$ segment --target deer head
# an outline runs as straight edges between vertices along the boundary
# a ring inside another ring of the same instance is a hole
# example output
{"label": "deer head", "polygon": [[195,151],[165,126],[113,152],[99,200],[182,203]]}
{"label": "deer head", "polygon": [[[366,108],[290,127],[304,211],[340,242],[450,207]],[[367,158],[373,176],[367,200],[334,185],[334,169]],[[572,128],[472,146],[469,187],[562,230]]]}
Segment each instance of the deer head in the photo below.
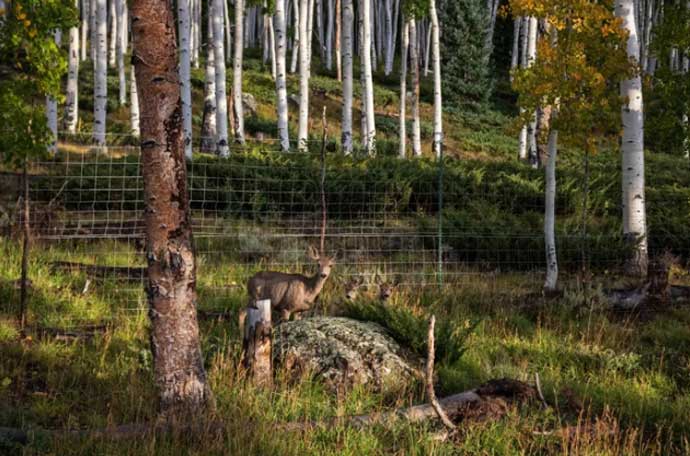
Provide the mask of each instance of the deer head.
{"label": "deer head", "polygon": [[397,278],[394,282],[387,281],[381,282],[380,280],[378,284],[379,286],[379,300],[382,302],[387,302],[391,297],[395,291],[398,285],[398,280]]}
{"label": "deer head", "polygon": [[318,265],[318,270],[317,277],[322,280],[324,280],[328,278],[336,262],[337,253],[331,257],[324,255],[320,254],[313,246],[309,246],[308,253],[309,258],[316,262]]}
{"label": "deer head", "polygon": [[359,289],[363,283],[363,278],[358,276],[348,281],[345,285],[344,293],[346,300],[351,301],[356,300],[359,294]]}

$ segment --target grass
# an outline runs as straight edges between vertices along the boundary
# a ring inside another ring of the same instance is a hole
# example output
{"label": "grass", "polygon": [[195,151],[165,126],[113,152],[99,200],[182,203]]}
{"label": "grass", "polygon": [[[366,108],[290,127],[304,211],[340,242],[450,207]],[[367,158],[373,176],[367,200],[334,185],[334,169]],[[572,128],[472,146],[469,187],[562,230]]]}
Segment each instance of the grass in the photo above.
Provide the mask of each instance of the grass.
{"label": "grass", "polygon": [[[269,258],[304,249],[302,244],[264,244],[240,221],[226,221],[226,229],[242,233],[220,249],[217,241],[199,239],[199,309],[228,311],[231,319],[201,321],[202,348],[217,406],[216,417],[223,421],[226,433],[201,430],[193,434],[146,437],[122,442],[66,437],[51,439],[38,433],[28,445],[21,448],[0,440],[0,454],[171,454],[448,455],[452,454],[511,455],[524,454],[659,455],[690,454],[690,313],[679,307],[648,316],[610,314],[596,306],[596,291],[585,293],[576,277],[563,274],[564,297],[546,302],[536,295],[541,277],[509,269],[497,275],[485,272],[484,258],[475,259],[441,290],[434,287],[399,288],[390,305],[402,318],[401,328],[419,328],[431,312],[447,327],[472,329],[462,338],[461,357],[438,365],[438,395],[470,389],[492,378],[511,377],[531,383],[538,372],[547,398],[555,407],[512,409],[505,418],[492,422],[463,423],[460,432],[448,441],[437,441],[438,426],[399,425],[358,430],[342,426],[319,427],[312,432],[286,435],[275,430],[276,422],[370,413],[426,400],[418,387],[396,397],[384,397],[363,387],[341,396],[330,395],[319,382],[307,378],[293,384],[279,371],[275,390],[260,392],[246,382],[239,365],[240,341],[235,315],[247,300],[242,284],[266,260],[242,258],[243,253],[260,251]],[[29,303],[29,330],[23,338],[16,326],[18,291],[8,282],[19,278],[20,243],[0,237],[0,425],[33,429],[89,429],[154,419],[156,410],[143,285],[110,279],[94,281],[84,295],[85,274],[52,270],[50,261],[61,260],[110,265],[142,265],[142,259],[131,244],[112,240],[45,243],[34,246],[29,269],[34,286]],[[515,163],[516,136],[511,125],[513,112],[505,103],[479,111],[448,110],[445,114],[447,153],[461,159],[448,173],[447,183],[461,182],[446,198],[459,206],[446,214],[446,228],[488,234],[540,231],[541,175]],[[689,166],[678,157],[649,153],[647,164],[651,231],[660,249],[665,241],[686,249]],[[592,157],[591,210],[596,228],[618,232],[618,160],[610,150]],[[256,59],[248,58],[244,88],[258,100],[257,117],[246,120],[249,133],[275,136],[274,83]],[[577,226],[582,156],[568,149],[559,164],[559,233],[574,233]],[[394,118],[398,97],[395,83],[377,76],[377,114],[381,149],[395,151],[397,124]],[[312,125],[320,125],[321,106],[327,105],[329,125],[339,125],[340,85],[330,77],[317,73],[312,79]],[[324,291],[318,312],[342,312],[342,288],[346,276],[357,272],[355,264],[346,269],[340,265]],[[66,342],[41,334],[40,328],[77,328],[102,323],[107,329],[90,339]],[[109,133],[127,132],[128,108],[115,106],[116,78],[109,78]],[[81,131],[90,131],[90,64],[84,63],[81,76]],[[572,441],[532,432],[595,422],[600,432],[582,433]],[[529,252],[543,258],[538,247],[499,246],[487,234],[484,247],[470,238],[467,250]],[[433,190],[435,173],[429,160],[399,167],[422,176],[422,189]],[[203,69],[193,73],[195,134],[200,130]],[[430,89],[427,82],[422,86],[423,137],[430,136]],[[385,158],[357,171],[385,177],[396,162]],[[595,247],[606,262],[619,253],[605,235]],[[600,269],[594,280],[598,286],[609,286],[616,280]],[[423,351],[423,337],[415,333],[405,341]],[[84,154],[84,148],[70,142],[62,150],[74,154]],[[302,269],[302,258],[284,257],[279,260]],[[296,108],[291,106],[291,132],[296,131]],[[296,93],[297,78],[288,78],[289,93]],[[375,293],[368,293],[361,303],[370,305]],[[430,141],[424,141],[424,153],[430,156]],[[359,112],[355,110],[354,125],[359,125]],[[331,137],[338,137],[337,129],[331,126]]]}
{"label": "grass", "polygon": [[[532,435],[532,431],[598,420],[601,426],[616,427],[615,435],[582,436],[573,443],[580,454],[682,454],[688,451],[690,411],[690,317],[685,309],[672,310],[647,318],[610,315],[587,305],[580,290],[570,281],[563,299],[521,309],[515,304],[533,299],[534,282],[524,275],[502,275],[448,285],[445,290],[399,288],[390,305],[404,313],[425,314],[432,312],[441,320],[461,329],[478,320],[465,340],[461,358],[439,366],[439,395],[470,389],[491,378],[510,377],[530,382],[539,372],[546,397],[557,407],[545,411],[535,406],[513,411],[499,422],[464,424],[461,434],[446,442],[435,441],[436,427],[400,425],[359,430],[336,425],[287,438],[270,430],[276,422],[365,413],[424,401],[423,393],[416,388],[398,397],[384,397],[362,388],[338,397],[330,395],[318,381],[289,382],[279,373],[275,391],[255,391],[244,379],[238,367],[240,341],[234,316],[246,298],[243,288],[222,288],[246,277],[246,270],[231,266],[238,258],[202,257],[199,275],[200,309],[223,307],[234,315],[228,321],[202,321],[202,344],[210,379],[217,401],[217,414],[227,426],[227,433],[143,438],[121,443],[95,440],[37,438],[24,449],[25,454],[59,453],[66,454],[439,454],[526,454],[567,452],[559,438]],[[85,296],[81,292],[85,278],[82,273],[50,272],[49,262],[57,258],[93,262],[93,252],[116,252],[102,261],[113,265],[137,257],[132,246],[111,241],[99,241],[81,249],[69,244],[35,247],[30,269],[35,288],[31,295],[28,337],[21,338],[15,326],[17,291],[6,285],[0,288],[0,388],[0,425],[28,428],[80,429],[151,420],[155,415],[155,393],[152,383],[145,310],[125,313],[124,308],[142,305],[140,286],[109,279],[96,282]],[[40,334],[36,326],[69,327],[107,322],[107,331],[89,340],[62,342]],[[4,239],[0,243],[0,280],[5,283],[18,277],[18,243]],[[324,292],[323,303],[338,303],[342,287],[336,275]],[[566,404],[566,390],[583,404],[580,415]]]}

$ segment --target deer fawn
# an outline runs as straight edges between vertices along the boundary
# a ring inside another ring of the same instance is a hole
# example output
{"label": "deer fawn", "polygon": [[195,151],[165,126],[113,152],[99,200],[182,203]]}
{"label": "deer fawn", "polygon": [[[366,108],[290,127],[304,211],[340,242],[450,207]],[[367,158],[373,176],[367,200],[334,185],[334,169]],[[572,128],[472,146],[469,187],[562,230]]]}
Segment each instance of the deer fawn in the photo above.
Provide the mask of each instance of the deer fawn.
{"label": "deer fawn", "polygon": [[337,255],[331,257],[321,254],[311,245],[308,252],[309,258],[318,263],[318,272],[311,277],[300,274],[293,274],[269,271],[260,272],[251,277],[246,285],[249,295],[249,306],[254,307],[257,300],[270,299],[272,309],[279,312],[282,321],[288,321],[293,312],[298,319],[299,313],[309,310],[320,293],[334,266]]}

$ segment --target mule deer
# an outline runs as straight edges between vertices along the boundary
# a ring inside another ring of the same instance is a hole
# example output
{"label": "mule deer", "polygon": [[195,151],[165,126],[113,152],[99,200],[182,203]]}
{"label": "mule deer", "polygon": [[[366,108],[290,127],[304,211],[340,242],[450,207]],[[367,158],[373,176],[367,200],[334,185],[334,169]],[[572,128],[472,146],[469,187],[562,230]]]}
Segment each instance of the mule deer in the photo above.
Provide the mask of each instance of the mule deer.
{"label": "mule deer", "polygon": [[310,258],[318,263],[318,272],[311,277],[300,274],[293,274],[269,271],[259,272],[250,278],[247,285],[249,296],[249,306],[254,308],[256,300],[270,299],[272,309],[280,313],[281,321],[288,321],[292,313],[297,314],[309,310],[320,293],[335,264],[336,256],[331,257],[320,255],[314,247],[310,245],[308,253]]}
{"label": "mule deer", "polygon": [[385,303],[389,300],[394,293],[397,288],[399,283],[398,278],[393,282],[386,281],[378,283],[379,289],[379,295],[378,297],[380,302]]}

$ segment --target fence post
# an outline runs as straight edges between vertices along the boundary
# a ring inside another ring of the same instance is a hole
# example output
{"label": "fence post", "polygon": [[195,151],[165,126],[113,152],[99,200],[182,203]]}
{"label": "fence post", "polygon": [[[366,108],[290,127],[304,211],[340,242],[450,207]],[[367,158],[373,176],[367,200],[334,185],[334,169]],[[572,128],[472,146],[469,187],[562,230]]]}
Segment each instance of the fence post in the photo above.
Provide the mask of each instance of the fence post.
{"label": "fence post", "polygon": [[261,387],[271,387],[273,383],[272,358],[272,334],[271,311],[271,300],[260,300],[256,302],[256,308],[248,307],[244,329],[243,347],[244,357],[243,364],[248,370],[254,384]]}
{"label": "fence post", "polygon": [[444,181],[444,153],[443,142],[441,142],[439,147],[438,168],[438,211],[437,256],[437,282],[440,289],[442,287],[444,282],[443,277],[443,207],[444,203],[443,199],[444,193],[443,185]]}

